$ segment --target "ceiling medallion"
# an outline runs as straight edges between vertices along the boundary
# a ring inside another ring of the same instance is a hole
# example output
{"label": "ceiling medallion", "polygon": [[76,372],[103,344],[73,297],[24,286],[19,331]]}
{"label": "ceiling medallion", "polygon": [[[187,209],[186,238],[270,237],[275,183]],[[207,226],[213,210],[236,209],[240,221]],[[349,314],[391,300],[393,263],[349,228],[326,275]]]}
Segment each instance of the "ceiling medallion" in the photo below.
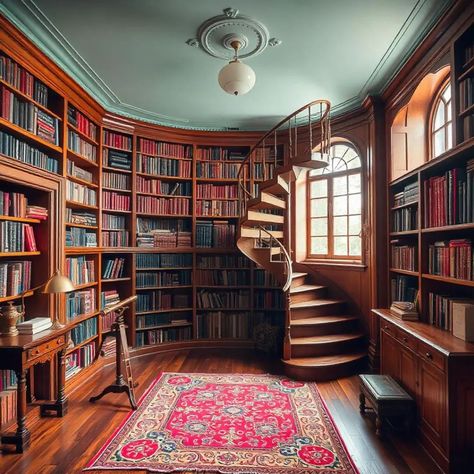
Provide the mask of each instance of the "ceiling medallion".
{"label": "ceiling medallion", "polygon": [[269,46],[278,46],[283,42],[276,38],[270,38],[269,32],[265,25],[258,20],[239,14],[238,9],[226,8],[222,14],[209,19],[199,26],[196,38],[190,38],[186,42],[189,46],[201,49],[213,57],[229,61],[229,64],[222,68],[219,74],[218,81],[224,91],[235,96],[245,94],[253,88],[256,79],[254,71],[247,65],[240,61],[260,54]]}

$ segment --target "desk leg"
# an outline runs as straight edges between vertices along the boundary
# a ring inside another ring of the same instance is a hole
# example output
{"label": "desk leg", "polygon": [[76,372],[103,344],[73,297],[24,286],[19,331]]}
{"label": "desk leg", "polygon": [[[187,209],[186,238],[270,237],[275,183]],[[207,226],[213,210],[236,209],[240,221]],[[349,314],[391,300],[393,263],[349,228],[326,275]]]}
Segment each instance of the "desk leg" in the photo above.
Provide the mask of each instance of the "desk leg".
{"label": "desk leg", "polygon": [[58,353],[57,366],[57,398],[54,403],[50,403],[42,404],[40,410],[41,416],[48,415],[48,412],[52,411],[56,412],[56,416],[60,417],[64,416],[67,412],[68,406],[68,402],[67,398],[65,394],[65,363],[66,347]]}
{"label": "desk leg", "polygon": [[16,453],[22,453],[30,445],[30,433],[26,426],[26,380],[27,370],[23,371],[15,371],[17,378],[17,429],[14,435],[10,435],[2,436],[1,442],[7,444],[14,444],[16,447]]}

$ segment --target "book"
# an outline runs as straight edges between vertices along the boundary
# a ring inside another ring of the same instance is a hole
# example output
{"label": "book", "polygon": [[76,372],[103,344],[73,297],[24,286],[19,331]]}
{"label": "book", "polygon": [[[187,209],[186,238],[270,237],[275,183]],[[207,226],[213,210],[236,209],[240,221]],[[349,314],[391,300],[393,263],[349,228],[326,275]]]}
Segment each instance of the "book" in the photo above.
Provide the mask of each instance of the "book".
{"label": "book", "polygon": [[52,326],[52,322],[50,318],[46,317],[37,317],[30,320],[25,321],[17,324],[17,328],[20,334],[35,334],[43,331],[50,328]]}
{"label": "book", "polygon": [[452,332],[454,336],[469,342],[474,342],[474,300],[470,299],[466,300],[460,300],[452,302]]}

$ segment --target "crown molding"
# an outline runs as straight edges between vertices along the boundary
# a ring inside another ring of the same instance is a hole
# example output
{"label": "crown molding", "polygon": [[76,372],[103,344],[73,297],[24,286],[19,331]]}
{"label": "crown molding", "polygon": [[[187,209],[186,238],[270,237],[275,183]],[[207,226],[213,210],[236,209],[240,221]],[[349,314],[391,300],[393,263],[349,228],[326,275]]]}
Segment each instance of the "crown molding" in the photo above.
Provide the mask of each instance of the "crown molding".
{"label": "crown molding", "polygon": [[[1,0],[0,5],[0,12],[45,54],[71,77],[107,111],[127,118],[168,127],[200,131],[224,131],[235,128],[208,122],[191,123],[188,119],[164,115],[128,104],[120,100],[116,93],[110,88],[32,0]],[[442,15],[452,3],[451,0],[440,0],[438,8],[431,11],[427,25],[418,34],[416,39],[404,53],[401,60],[390,68],[387,63],[395,54],[399,53],[401,40],[411,31],[414,20],[428,7],[428,0],[418,0],[386,52],[357,95],[341,103],[332,105],[331,115],[339,115],[353,111],[360,107],[367,95],[380,94],[400,71],[416,49]],[[250,128],[246,127],[238,128],[239,131],[249,131],[262,129],[257,126]]]}

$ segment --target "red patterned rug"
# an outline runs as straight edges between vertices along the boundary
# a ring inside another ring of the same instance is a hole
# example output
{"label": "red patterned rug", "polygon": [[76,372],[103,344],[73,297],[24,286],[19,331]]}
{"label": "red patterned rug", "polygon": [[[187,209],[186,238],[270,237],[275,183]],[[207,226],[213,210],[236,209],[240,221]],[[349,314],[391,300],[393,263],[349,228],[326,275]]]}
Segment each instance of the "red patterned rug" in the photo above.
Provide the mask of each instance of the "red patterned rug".
{"label": "red patterned rug", "polygon": [[285,378],[265,375],[181,374],[163,373],[144,394],[136,411],[131,412],[105,445],[89,463],[86,470],[106,469],[115,470],[147,470],[151,472],[168,472],[188,470],[246,474],[303,474],[310,473],[353,474],[357,472],[314,384],[291,381]]}

